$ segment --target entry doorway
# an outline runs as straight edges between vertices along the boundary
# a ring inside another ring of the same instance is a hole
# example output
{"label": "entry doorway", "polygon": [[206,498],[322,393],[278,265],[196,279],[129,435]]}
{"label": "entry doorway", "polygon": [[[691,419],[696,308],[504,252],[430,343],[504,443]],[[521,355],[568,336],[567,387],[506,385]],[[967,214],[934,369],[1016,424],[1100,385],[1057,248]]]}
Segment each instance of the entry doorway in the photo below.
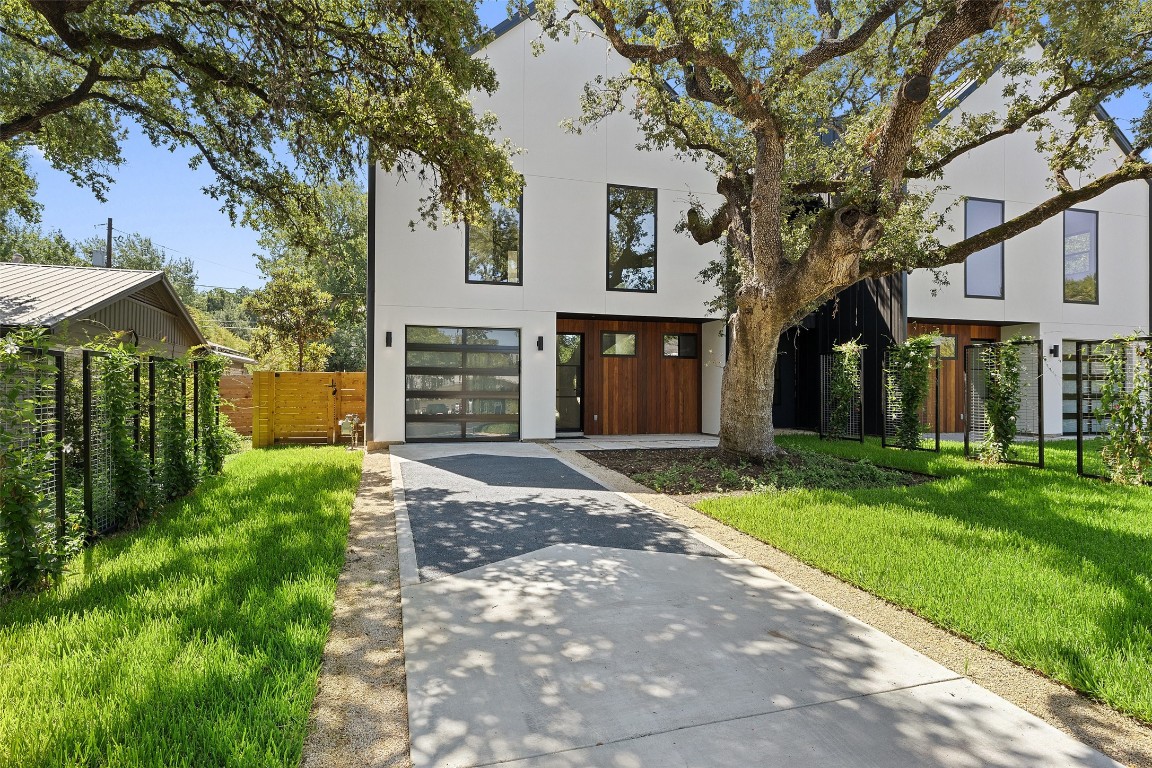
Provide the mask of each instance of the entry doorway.
{"label": "entry doorway", "polygon": [[556,347],[557,357],[556,430],[558,434],[583,435],[584,345],[584,333],[561,333],[557,335]]}
{"label": "entry doorway", "polygon": [[[561,316],[557,320],[557,419],[557,429],[561,430],[561,417],[570,428],[580,423],[581,428],[567,433],[588,435],[675,434],[699,432],[701,423],[701,324],[697,321],[652,320],[636,318]],[[560,355],[565,354],[578,337],[581,355],[567,358],[567,365],[579,364],[579,423],[574,401],[569,399],[562,414],[561,397],[575,398],[572,388],[574,368],[561,366]]]}

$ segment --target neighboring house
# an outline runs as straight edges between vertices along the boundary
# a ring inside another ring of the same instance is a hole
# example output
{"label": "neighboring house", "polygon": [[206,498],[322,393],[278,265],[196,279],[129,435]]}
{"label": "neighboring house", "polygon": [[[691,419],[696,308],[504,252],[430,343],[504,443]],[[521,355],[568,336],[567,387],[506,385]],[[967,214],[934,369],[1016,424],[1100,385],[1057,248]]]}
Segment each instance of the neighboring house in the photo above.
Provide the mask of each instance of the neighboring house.
{"label": "neighboring house", "polygon": [[[714,178],[701,164],[677,158],[671,151],[639,151],[644,138],[631,116],[619,113],[575,135],[560,124],[577,116],[585,82],[627,70],[628,62],[602,43],[549,40],[532,19],[513,18],[495,29],[494,39],[480,52],[495,69],[501,88],[475,105],[499,116],[502,136],[524,150],[513,161],[526,183],[517,207],[497,208],[485,226],[410,226],[426,191],[417,180],[374,169],[369,178],[368,441],[373,442],[468,439],[547,439],[564,435],[719,432],[720,386],[726,357],[725,322],[706,308],[718,289],[697,279],[702,268],[722,254],[718,247],[703,247],[673,229],[695,197],[708,209],[718,203]],[[966,298],[964,265],[945,270],[952,284],[939,288],[922,272],[854,285],[782,338],[773,418],[778,427],[816,428],[819,422],[820,356],[836,344],[859,336],[866,345],[864,427],[874,435],[881,427],[880,364],[885,348],[910,332],[935,331],[954,336],[958,356],[966,343],[1027,333],[1070,352],[1068,340],[1098,338],[1146,326],[1149,318],[1148,186],[1141,182],[1122,186],[1080,208],[1100,213],[1061,216],[1003,245],[1003,255],[981,253],[970,259],[968,294],[1003,292],[1003,298]],[[1047,169],[1028,135],[1001,138],[953,165],[938,201],[942,209],[962,195],[985,199],[970,201],[972,226],[997,220],[999,200],[1010,217],[1044,198]],[[944,431],[961,431],[963,364],[944,362]],[[1047,385],[1046,432],[1061,432],[1061,367],[1054,357]],[[1002,109],[998,77],[965,93],[961,110]],[[957,235],[964,234],[964,203],[950,211]],[[1065,283],[1070,298],[1101,297],[1096,304],[1065,303]],[[544,42],[545,55],[533,56],[532,42]]]}
{"label": "neighboring house", "polygon": [[254,366],[258,361],[233,348],[213,342],[208,342],[207,347],[212,353],[218,356],[226,358],[227,362],[227,367],[224,373],[235,375],[241,375],[249,372],[248,366]]}
{"label": "neighboring house", "polygon": [[[942,373],[942,429],[948,433],[964,430],[963,347],[974,342],[1006,340],[1020,334],[1042,340],[1045,358],[1044,433],[1075,433],[1075,341],[1107,338],[1150,327],[1150,185],[1143,181],[1133,181],[1116,187],[1012,239],[969,257],[966,263],[943,269],[948,284],[941,286],[927,269],[911,273],[906,287],[910,335],[938,330],[944,337]],[[940,233],[945,243],[978,232],[1021,214],[1055,194],[1047,184],[1051,174],[1044,156],[1035,148],[1036,134],[1021,133],[996,139],[950,164],[941,183],[947,187],[936,196],[936,210],[945,211],[954,231]],[[1004,113],[1003,78],[999,73],[968,88],[954,114]],[[1123,134],[1116,130],[1087,173],[1069,172],[1069,181],[1077,186],[1112,169],[1131,148]]]}
{"label": "neighboring house", "polygon": [[0,263],[0,331],[16,327],[45,327],[67,344],[82,345],[92,339],[115,333],[156,355],[178,355],[208,342],[177,296],[163,272],[17,263]]}

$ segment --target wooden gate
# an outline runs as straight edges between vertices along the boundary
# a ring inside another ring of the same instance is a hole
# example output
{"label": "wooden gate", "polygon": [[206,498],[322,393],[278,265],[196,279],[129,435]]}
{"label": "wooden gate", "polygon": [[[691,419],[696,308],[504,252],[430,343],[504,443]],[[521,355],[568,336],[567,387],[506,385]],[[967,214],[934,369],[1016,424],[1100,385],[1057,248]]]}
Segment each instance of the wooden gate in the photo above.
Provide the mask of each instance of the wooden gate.
{"label": "wooden gate", "polygon": [[253,374],[254,417],[253,422],[253,447],[266,447],[274,444],[293,443],[332,444],[350,439],[341,436],[338,422],[350,413],[358,414],[362,425],[366,414],[366,372],[331,372],[315,373],[258,371]]}

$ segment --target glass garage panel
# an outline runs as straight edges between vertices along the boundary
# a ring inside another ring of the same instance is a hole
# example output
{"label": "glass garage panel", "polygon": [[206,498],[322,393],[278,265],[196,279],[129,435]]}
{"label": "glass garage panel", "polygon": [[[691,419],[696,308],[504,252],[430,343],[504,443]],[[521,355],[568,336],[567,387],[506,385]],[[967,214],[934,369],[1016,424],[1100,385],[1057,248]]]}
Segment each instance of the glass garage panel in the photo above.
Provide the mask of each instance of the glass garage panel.
{"label": "glass garage panel", "polygon": [[441,416],[461,413],[461,402],[459,398],[431,398],[407,397],[405,405],[406,415],[422,415]]}
{"label": "glass garage panel", "polygon": [[406,390],[437,392],[459,392],[462,388],[463,376],[456,374],[407,374],[406,379]]}
{"label": "glass garage panel", "polygon": [[519,428],[516,422],[499,421],[501,422],[466,422],[466,438],[473,439],[513,439],[519,436]]}
{"label": "glass garage panel", "polygon": [[406,347],[405,393],[406,440],[516,440],[520,434],[520,330],[504,328],[461,328],[434,326],[410,326],[405,329]]}
{"label": "glass garage panel", "polygon": [[459,328],[442,327],[408,326],[406,330],[406,343],[413,344],[460,345],[463,339],[463,331]]}
{"label": "glass garage panel", "polygon": [[462,368],[463,360],[462,353],[449,351],[432,351],[408,350],[405,355],[408,368],[418,367],[431,368]]}
{"label": "glass garage panel", "polygon": [[517,392],[519,388],[519,376],[489,375],[469,375],[467,379],[467,389],[471,391]]}
{"label": "glass garage panel", "polygon": [[405,436],[407,440],[453,440],[462,438],[461,426],[460,422],[408,422],[405,429]]}

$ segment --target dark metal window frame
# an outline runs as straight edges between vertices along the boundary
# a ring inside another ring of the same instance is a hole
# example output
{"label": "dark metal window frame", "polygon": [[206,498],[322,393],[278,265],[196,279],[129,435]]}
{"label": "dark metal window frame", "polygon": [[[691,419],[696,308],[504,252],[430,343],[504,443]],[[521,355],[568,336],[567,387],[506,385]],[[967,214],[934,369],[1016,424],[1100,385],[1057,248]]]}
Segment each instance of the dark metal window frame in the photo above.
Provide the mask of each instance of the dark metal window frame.
{"label": "dark metal window frame", "polygon": [[[661,335],[661,341],[662,357],[669,359],[698,359],[700,346],[699,334],[675,332],[676,333],[666,333]],[[664,351],[665,338],[669,336],[675,336],[677,339],[677,354],[671,355]],[[694,339],[695,345],[694,353],[690,355],[682,353],[684,337],[690,337]]]}
{"label": "dark metal window frame", "polygon": [[[1063,229],[1061,262],[1062,272],[1062,287],[1063,303],[1093,306],[1100,304],[1100,274],[1099,251],[1099,211],[1083,209],[1066,209],[1062,217]],[[1095,301],[1078,301],[1069,299],[1067,293],[1067,253],[1066,249],[1067,237],[1067,216],[1069,212],[1092,214],[1095,224],[1092,244],[1093,258],[1095,262],[1095,272],[1096,284]]]}
{"label": "dark metal window frame", "polygon": [[955,360],[959,359],[960,353],[959,338],[958,334],[949,334],[941,333],[939,335],[941,339],[951,338],[953,342],[952,347],[952,355],[947,355],[943,354],[943,344],[937,348],[940,360]]}
{"label": "dark metal window frame", "polygon": [[[1001,279],[999,296],[973,294],[969,292],[968,265],[968,257],[964,262],[965,298],[993,300],[1004,300],[1006,291],[1004,240],[995,245],[999,248],[1000,266],[1000,275]],[[965,239],[969,237],[968,230],[968,219],[969,215],[968,202],[980,202],[997,204],[1000,208],[1000,223],[1003,224],[1005,215],[1005,201],[999,200],[975,197],[966,197],[965,201],[964,216],[964,235]]]}
{"label": "dark metal window frame", "polygon": [[[608,291],[631,293],[658,293],[658,269],[659,251],[658,224],[659,220],[658,209],[659,192],[657,188],[608,183],[606,187],[605,208],[605,234],[605,284]],[[651,289],[644,289],[612,287],[611,282],[611,212],[609,207],[610,191],[614,188],[646,191],[653,193],[653,276]]]}
{"label": "dark metal window frame", "polygon": [[522,192],[517,199],[517,208],[519,220],[518,233],[518,278],[517,282],[507,281],[491,281],[470,279],[470,235],[471,225],[465,222],[465,283],[476,285],[511,286],[523,286],[524,272],[524,196]]}
{"label": "dark metal window frame", "polygon": [[[602,357],[614,357],[633,358],[638,356],[640,343],[638,331],[616,331],[602,330],[600,333],[600,353]],[[633,336],[635,340],[633,353],[629,354],[615,353],[606,352],[604,342],[605,336],[610,334],[614,336],[619,335],[629,335]]]}
{"label": "dark metal window frame", "polygon": [[[406,442],[442,442],[448,440],[459,440],[463,442],[512,442],[520,440],[522,432],[522,373],[523,359],[522,348],[523,332],[521,328],[435,325],[405,325],[405,359],[404,420]],[[440,344],[407,342],[408,329],[434,327],[458,328],[461,332],[461,344]],[[434,390],[408,389],[406,376],[410,375],[458,375],[462,377],[461,390],[449,392]],[[407,414],[407,402],[409,398],[460,399],[461,414]],[[408,366],[406,354],[410,351],[461,352],[461,367]],[[463,365],[464,354],[468,352],[516,353],[518,359],[516,367],[486,368],[471,368]],[[465,400],[470,398],[483,399],[514,399],[518,401],[517,414],[465,414]],[[516,375],[517,379],[517,390],[471,390],[464,387],[469,375],[508,376]],[[478,345],[466,343],[468,331],[515,331],[521,343],[515,346],[503,345]],[[434,423],[459,425],[458,437],[428,437],[410,438],[407,434],[408,423]],[[468,422],[516,423],[515,434],[488,437],[467,437]]]}

